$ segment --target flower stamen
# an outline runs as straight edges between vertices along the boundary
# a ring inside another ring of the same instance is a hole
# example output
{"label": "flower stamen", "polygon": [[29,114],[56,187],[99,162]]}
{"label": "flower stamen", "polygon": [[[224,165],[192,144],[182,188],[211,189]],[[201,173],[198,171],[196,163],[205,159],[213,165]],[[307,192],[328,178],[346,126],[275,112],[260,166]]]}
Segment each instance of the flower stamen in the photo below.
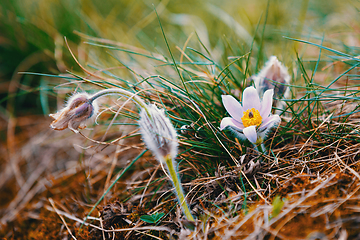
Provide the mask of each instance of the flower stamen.
{"label": "flower stamen", "polygon": [[241,119],[243,124],[245,128],[251,126],[259,126],[262,122],[262,118],[259,112],[259,111],[254,108],[252,108],[247,110],[243,113],[243,117]]}

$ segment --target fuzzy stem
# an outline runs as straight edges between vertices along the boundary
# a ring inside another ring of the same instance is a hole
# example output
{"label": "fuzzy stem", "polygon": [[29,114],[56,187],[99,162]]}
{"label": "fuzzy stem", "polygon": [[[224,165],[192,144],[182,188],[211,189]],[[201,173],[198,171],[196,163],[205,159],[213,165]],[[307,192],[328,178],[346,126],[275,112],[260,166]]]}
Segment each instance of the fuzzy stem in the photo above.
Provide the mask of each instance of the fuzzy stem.
{"label": "fuzzy stem", "polygon": [[147,106],[145,102],[137,95],[126,90],[125,90],[118,88],[111,88],[109,89],[105,89],[98,92],[91,96],[91,97],[89,100],[90,104],[91,103],[98,98],[107,95],[112,95],[116,94],[126,96],[133,99],[139,106],[145,109],[148,114]]}
{"label": "fuzzy stem", "polygon": [[254,149],[258,152],[260,152],[256,144],[253,143],[253,145]]}
{"label": "fuzzy stem", "polygon": [[185,199],[184,193],[180,182],[179,177],[174,165],[174,161],[169,155],[164,158],[166,164],[172,181],[175,188],[176,193],[178,198],[178,200],[183,212],[188,220],[191,221],[195,221],[194,217],[192,215]]}
{"label": "fuzzy stem", "polygon": [[261,143],[257,145],[255,144],[253,144],[255,150],[265,155],[266,155],[266,148],[262,142]]}
{"label": "fuzzy stem", "polygon": [[267,153],[265,145],[262,143],[260,144],[261,150],[261,152],[266,155],[266,151]]}

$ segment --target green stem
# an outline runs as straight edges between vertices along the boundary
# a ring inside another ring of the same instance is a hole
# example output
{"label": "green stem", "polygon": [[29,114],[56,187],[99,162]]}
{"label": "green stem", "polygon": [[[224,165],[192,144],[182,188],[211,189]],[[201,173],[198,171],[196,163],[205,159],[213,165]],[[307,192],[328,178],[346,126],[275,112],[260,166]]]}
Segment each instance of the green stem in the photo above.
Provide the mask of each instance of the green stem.
{"label": "green stem", "polygon": [[[89,100],[90,103],[94,101],[96,99],[103,96],[107,95],[111,95],[116,94],[126,96],[134,100],[138,105],[146,110],[146,112],[148,112],[146,103],[137,95],[126,90],[124,90],[120,88],[112,88],[108,89],[105,89],[98,92],[91,96],[91,97]],[[148,114],[150,117],[149,113]]]}
{"label": "green stem", "polygon": [[185,199],[184,193],[182,188],[180,180],[174,165],[175,165],[174,162],[175,162],[169,155],[165,157],[165,162],[167,166],[171,179],[175,188],[176,193],[178,198],[178,200],[183,212],[188,220],[191,221],[195,221],[194,217],[192,215]]}
{"label": "green stem", "polygon": [[260,143],[256,145],[257,144],[253,144],[254,147],[256,151],[257,151],[265,155],[266,155],[266,148],[264,144],[263,143],[263,142]]}
{"label": "green stem", "polygon": [[259,151],[265,155],[266,155],[266,149],[263,143],[259,144],[258,147]]}

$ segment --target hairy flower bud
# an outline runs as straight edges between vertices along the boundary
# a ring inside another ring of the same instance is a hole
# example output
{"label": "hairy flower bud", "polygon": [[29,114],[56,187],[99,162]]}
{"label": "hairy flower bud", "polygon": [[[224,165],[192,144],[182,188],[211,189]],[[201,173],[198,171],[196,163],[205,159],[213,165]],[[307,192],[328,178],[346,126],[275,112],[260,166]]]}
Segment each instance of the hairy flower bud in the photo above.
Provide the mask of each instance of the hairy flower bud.
{"label": "hairy flower bud", "polygon": [[155,105],[148,105],[141,110],[139,124],[143,139],[148,149],[150,149],[160,163],[165,165],[167,169],[175,190],[179,204],[188,221],[196,221],[192,215],[186,200],[177,169],[177,164],[175,160],[178,152],[178,144],[177,133],[169,119],[165,114],[163,110],[158,109]]}
{"label": "hairy flower bud", "polygon": [[50,114],[49,116],[55,119],[51,124],[51,127],[56,130],[63,130],[68,128],[76,133],[78,132],[78,128],[82,129],[86,127],[86,121],[97,113],[98,107],[95,101],[90,101],[90,95],[86,93],[76,93],[69,99],[66,105],[63,109],[59,111],[55,114]]}
{"label": "hairy flower bud", "polygon": [[284,108],[285,103],[278,100],[289,98],[290,93],[289,86],[291,78],[285,66],[278,60],[276,56],[271,56],[269,60],[267,61],[265,65],[257,75],[251,77],[255,84],[256,89],[261,98],[265,92],[270,89],[274,89],[274,96],[278,101],[274,101],[274,106],[280,109]]}
{"label": "hairy flower bud", "polygon": [[159,161],[164,161],[162,160],[168,157],[174,160],[178,152],[178,144],[177,135],[176,131],[170,121],[166,116],[163,110],[158,109],[155,105],[148,105],[146,109],[142,109],[140,113],[140,118],[139,123],[142,136],[144,141],[146,145],[154,154]]}

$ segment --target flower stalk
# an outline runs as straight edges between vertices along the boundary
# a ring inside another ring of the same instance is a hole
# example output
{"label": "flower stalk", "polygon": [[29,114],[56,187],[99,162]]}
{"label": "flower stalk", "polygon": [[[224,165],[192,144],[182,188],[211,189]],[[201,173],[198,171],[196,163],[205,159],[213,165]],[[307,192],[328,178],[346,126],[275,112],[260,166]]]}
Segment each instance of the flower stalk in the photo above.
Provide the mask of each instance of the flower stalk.
{"label": "flower stalk", "polygon": [[266,151],[267,153],[265,145],[264,145],[262,141],[261,143],[257,145],[255,144],[253,144],[255,150],[265,155],[266,155]]}
{"label": "flower stalk", "polygon": [[140,117],[139,124],[143,139],[148,149],[150,149],[160,163],[165,165],[175,189],[176,195],[181,208],[188,221],[195,221],[187,204],[177,169],[175,159],[178,152],[178,144],[177,133],[169,119],[165,114],[163,110],[158,109],[155,105],[149,105],[140,112]]}
{"label": "flower stalk", "polygon": [[185,199],[185,197],[183,189],[180,180],[179,175],[175,167],[176,163],[176,162],[169,156],[164,159],[164,161],[167,167],[167,169],[169,173],[177,195],[178,201],[183,212],[186,217],[189,221],[195,221],[194,217],[192,215],[188,205]]}
{"label": "flower stalk", "polygon": [[94,94],[90,97],[89,102],[91,103],[98,98],[103,96],[110,95],[114,95],[114,94],[126,96],[127,97],[132,98],[134,102],[138,104],[141,108],[146,109],[146,103],[137,95],[126,90],[124,90],[120,88],[112,88],[108,89],[105,89],[98,92]]}

